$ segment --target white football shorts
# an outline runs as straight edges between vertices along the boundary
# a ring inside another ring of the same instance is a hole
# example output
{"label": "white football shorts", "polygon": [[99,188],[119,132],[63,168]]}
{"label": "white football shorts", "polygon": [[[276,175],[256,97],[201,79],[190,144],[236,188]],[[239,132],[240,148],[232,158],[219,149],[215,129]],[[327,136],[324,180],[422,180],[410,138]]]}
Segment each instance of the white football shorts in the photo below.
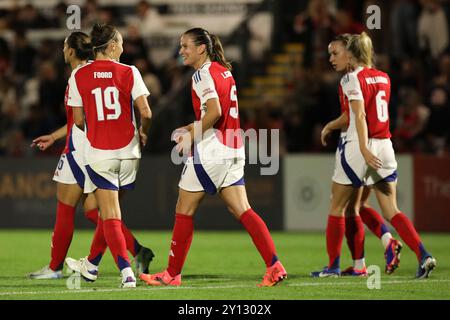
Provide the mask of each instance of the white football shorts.
{"label": "white football shorts", "polygon": [[86,137],[84,132],[75,125],[73,125],[69,138],[69,151],[61,156],[54,174],[53,179],[54,181],[66,184],[78,184],[83,190],[85,182],[86,172],[84,165],[84,160],[83,149]]}
{"label": "white football shorts", "polygon": [[358,140],[350,141],[346,141],[344,137],[340,137],[339,144],[336,153],[334,173],[332,179],[334,182],[345,185],[351,185],[354,187],[360,187],[364,185],[370,186],[382,180],[389,182],[396,181],[397,177],[397,164],[393,147],[390,139],[377,139],[373,138],[369,139],[368,146],[372,153],[382,161],[382,168],[375,170],[367,165],[364,158],[361,153]]}
{"label": "white football shorts", "polygon": [[90,193],[96,190],[97,188],[111,190],[134,190],[135,182],[139,166],[139,159],[127,159],[123,160],[113,159],[109,160],[103,160],[90,165],[85,166],[87,173],[84,190],[84,193]]}
{"label": "white football shorts", "polygon": [[183,170],[179,184],[179,187],[184,190],[192,192],[196,192],[203,191],[209,194],[215,194],[222,188],[234,185],[245,185],[244,174],[245,159],[228,159],[219,162],[215,161],[200,163],[194,163],[193,157],[189,157],[187,160]]}

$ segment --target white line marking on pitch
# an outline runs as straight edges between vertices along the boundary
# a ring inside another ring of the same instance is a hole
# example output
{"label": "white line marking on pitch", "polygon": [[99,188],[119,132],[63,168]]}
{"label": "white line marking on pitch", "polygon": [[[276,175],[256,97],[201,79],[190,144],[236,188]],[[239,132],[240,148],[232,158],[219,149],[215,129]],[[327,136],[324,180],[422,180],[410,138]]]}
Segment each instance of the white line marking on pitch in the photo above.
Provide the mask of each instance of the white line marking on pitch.
{"label": "white line marking on pitch", "polygon": [[[231,285],[229,286],[208,286],[204,287],[188,286],[175,287],[171,286],[157,287],[142,287],[130,289],[116,288],[118,289],[77,289],[71,290],[49,291],[13,292],[0,292],[0,296],[13,295],[37,295],[54,294],[77,293],[96,293],[113,292],[136,291],[174,290],[196,290],[225,289],[248,288],[257,288],[256,286],[242,285]],[[285,284],[286,287],[296,287],[319,286],[337,286],[356,285],[360,284],[363,285],[363,283],[353,282],[305,282],[303,283]],[[450,279],[434,280],[429,279],[427,280],[405,280],[407,281],[400,280],[382,281],[382,284],[399,284],[410,283],[425,284],[431,282],[450,282]]]}

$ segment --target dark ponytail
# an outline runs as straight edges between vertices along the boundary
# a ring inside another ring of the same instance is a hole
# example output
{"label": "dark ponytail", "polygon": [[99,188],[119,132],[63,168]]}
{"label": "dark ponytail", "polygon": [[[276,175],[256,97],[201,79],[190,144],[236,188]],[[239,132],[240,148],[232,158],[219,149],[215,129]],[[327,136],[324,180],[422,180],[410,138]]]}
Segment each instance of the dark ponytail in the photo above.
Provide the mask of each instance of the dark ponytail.
{"label": "dark ponytail", "polygon": [[223,47],[220,40],[217,35],[211,34],[205,30],[201,28],[194,28],[185,32],[184,35],[189,35],[192,39],[196,46],[199,46],[203,44],[206,46],[206,52],[208,57],[213,61],[217,62],[229,70],[233,70],[230,62],[226,60],[224,53]]}
{"label": "dark ponytail", "polygon": [[99,53],[104,53],[107,48],[108,44],[112,41],[118,41],[118,32],[116,28],[110,25],[106,24],[100,24],[98,23],[93,26],[91,33],[91,39],[94,57]]}
{"label": "dark ponytail", "polygon": [[82,32],[77,31],[70,34],[66,41],[68,47],[74,49],[76,57],[80,60],[88,60],[93,58],[92,55],[92,45],[90,39],[88,35]]}

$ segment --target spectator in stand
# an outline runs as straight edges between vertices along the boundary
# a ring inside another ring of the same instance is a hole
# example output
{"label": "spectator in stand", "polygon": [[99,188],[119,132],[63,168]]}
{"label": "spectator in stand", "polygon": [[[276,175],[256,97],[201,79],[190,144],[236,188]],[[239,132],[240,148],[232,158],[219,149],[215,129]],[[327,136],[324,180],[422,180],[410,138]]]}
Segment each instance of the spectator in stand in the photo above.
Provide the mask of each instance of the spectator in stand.
{"label": "spectator in stand", "polygon": [[335,20],[331,13],[331,8],[328,1],[324,0],[310,0],[306,12],[301,13],[295,17],[293,26],[296,39],[300,42],[305,44],[304,67],[321,66],[325,69],[328,68],[328,57],[326,53],[328,45],[335,35],[333,28]]}
{"label": "spectator in stand", "polygon": [[140,0],[136,6],[136,14],[138,18],[137,21],[141,34],[145,37],[150,33],[164,29],[165,24],[158,11],[156,7],[152,6],[149,2],[145,0]]}
{"label": "spectator in stand", "polygon": [[36,51],[30,44],[26,36],[26,31],[20,30],[15,33],[14,46],[12,51],[13,63],[13,73],[20,82],[20,79],[29,77],[33,74],[34,66],[34,59],[36,56]]}
{"label": "spectator in stand", "polygon": [[449,40],[448,23],[447,18],[442,6],[438,0],[420,0],[423,7],[418,22],[418,36],[420,48],[426,52],[434,60],[438,58],[449,46]]}
{"label": "spectator in stand", "polygon": [[411,57],[417,50],[417,21],[418,13],[414,0],[394,0],[391,5],[390,20],[391,26],[390,30],[391,34],[391,39],[390,43],[391,47],[391,54],[397,62],[406,57]]}
{"label": "spectator in stand", "polygon": [[431,91],[430,103],[431,111],[427,127],[426,128],[426,151],[439,155],[449,154],[448,146],[450,135],[449,124],[450,114],[449,91],[443,87],[436,87]]}
{"label": "spectator in stand", "polygon": [[419,147],[418,143],[421,135],[427,123],[430,112],[428,108],[421,103],[419,93],[413,89],[406,89],[402,94],[402,103],[399,107],[398,111],[397,128],[394,134],[396,145],[396,149],[400,152],[410,151],[408,152],[418,151]]}
{"label": "spectator in stand", "polygon": [[147,52],[149,51],[141,35],[139,27],[133,23],[129,23],[127,26],[127,34],[123,44],[124,52],[121,57],[121,62],[125,64],[132,64],[135,60],[140,59],[147,59]]}
{"label": "spectator in stand", "polygon": [[22,29],[27,30],[49,28],[51,27],[51,22],[37,10],[37,8],[30,3],[22,7],[19,7],[11,13],[14,15],[12,16],[11,27],[14,29]]}
{"label": "spectator in stand", "polygon": [[439,86],[443,86],[447,88],[448,89],[450,89],[450,54],[446,54],[440,57],[439,64],[437,75],[433,78],[433,84]]}
{"label": "spectator in stand", "polygon": [[352,34],[359,34],[365,30],[365,29],[364,25],[354,20],[350,12],[349,12],[345,10],[341,9],[337,11],[336,16],[336,24],[334,27],[334,32],[337,34],[343,34],[347,33]]}

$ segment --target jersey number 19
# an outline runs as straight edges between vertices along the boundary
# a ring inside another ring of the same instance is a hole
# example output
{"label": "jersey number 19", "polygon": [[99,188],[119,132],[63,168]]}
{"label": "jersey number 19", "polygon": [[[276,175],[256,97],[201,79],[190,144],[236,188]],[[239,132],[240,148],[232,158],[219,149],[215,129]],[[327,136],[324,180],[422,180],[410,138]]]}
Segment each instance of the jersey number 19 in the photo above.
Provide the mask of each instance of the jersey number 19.
{"label": "jersey number 19", "polygon": [[97,117],[98,121],[105,121],[104,109],[104,105],[107,109],[115,111],[113,113],[108,113],[106,116],[106,120],[115,120],[119,118],[121,114],[121,106],[119,100],[119,90],[115,87],[109,87],[105,88],[102,95],[102,88],[98,87],[90,92],[95,96],[95,100],[97,112]]}

